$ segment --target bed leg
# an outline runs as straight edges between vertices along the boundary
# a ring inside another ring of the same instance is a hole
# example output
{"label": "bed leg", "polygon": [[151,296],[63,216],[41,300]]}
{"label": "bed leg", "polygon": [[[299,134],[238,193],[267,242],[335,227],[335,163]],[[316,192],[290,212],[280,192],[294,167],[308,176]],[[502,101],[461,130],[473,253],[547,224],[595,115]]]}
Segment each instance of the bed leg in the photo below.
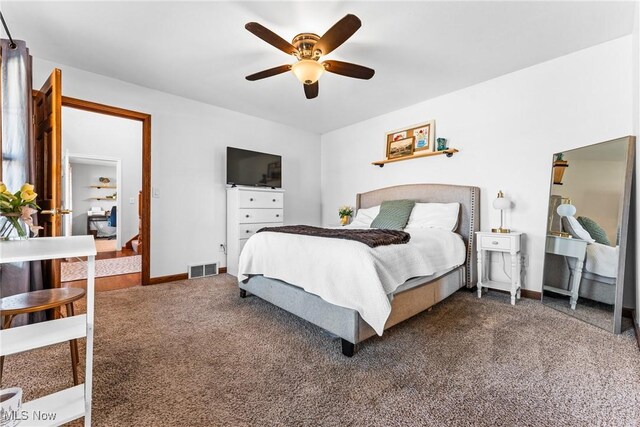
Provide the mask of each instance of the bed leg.
{"label": "bed leg", "polygon": [[246,298],[247,294],[247,291],[243,289],[240,289],[240,298]]}
{"label": "bed leg", "polygon": [[342,349],[342,354],[348,357],[352,357],[354,355],[355,351],[355,344],[352,343],[344,339],[341,339]]}

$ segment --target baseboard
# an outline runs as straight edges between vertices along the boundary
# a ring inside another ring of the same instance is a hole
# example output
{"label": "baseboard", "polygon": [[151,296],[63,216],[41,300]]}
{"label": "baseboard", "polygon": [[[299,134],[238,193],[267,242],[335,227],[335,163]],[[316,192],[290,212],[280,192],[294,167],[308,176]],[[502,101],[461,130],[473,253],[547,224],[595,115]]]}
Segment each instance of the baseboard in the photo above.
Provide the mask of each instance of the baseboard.
{"label": "baseboard", "polygon": [[188,278],[188,274],[186,273],[180,273],[182,274],[177,274],[150,278],[149,281],[148,285],[152,285],[159,284],[176,281],[187,280]]}
{"label": "baseboard", "polygon": [[540,292],[526,289],[522,289],[521,292],[521,297],[528,298],[528,299],[541,300],[542,298],[542,293]]}
{"label": "baseboard", "polygon": [[[155,277],[150,279],[148,284],[151,285],[166,283],[175,281],[188,280],[188,273],[182,273],[178,274],[163,276]],[[222,267],[218,269],[219,274],[223,274],[227,272],[227,267]]]}

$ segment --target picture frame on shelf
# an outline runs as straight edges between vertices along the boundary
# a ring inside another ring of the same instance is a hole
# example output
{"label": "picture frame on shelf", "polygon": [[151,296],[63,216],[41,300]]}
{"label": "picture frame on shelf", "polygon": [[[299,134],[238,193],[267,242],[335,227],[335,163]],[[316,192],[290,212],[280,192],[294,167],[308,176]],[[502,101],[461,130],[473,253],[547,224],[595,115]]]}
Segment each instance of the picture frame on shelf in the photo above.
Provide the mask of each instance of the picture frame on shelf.
{"label": "picture frame on shelf", "polygon": [[413,149],[411,155],[423,152],[436,152],[435,135],[435,120],[429,120],[429,121],[395,130],[389,132],[385,135],[387,159],[401,157],[399,156],[395,156],[389,157],[391,143],[411,138],[413,139]]}
{"label": "picture frame on shelf", "polygon": [[393,140],[389,140],[387,144],[387,150],[386,154],[388,159],[392,159],[411,156],[414,152],[414,143],[415,137],[411,136],[409,137]]}

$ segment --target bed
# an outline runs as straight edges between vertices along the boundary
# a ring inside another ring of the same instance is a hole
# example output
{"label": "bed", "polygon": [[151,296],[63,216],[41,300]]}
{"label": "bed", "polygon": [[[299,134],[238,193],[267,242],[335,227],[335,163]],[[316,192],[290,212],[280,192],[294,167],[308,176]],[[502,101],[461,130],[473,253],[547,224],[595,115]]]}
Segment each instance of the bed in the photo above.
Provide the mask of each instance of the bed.
{"label": "bed", "polygon": [[[433,267],[438,270],[426,276],[408,277],[399,283],[390,284],[385,271],[379,271],[379,279],[382,289],[391,291],[382,297],[376,296],[379,290],[372,287],[366,298],[379,298],[381,314],[368,311],[357,303],[336,304],[329,302],[333,298],[320,298],[314,288],[314,293],[306,291],[299,283],[286,279],[287,275],[265,273],[255,270],[249,259],[257,258],[278,263],[278,257],[287,257],[287,251],[266,251],[257,243],[252,245],[252,239],[259,240],[257,235],[250,238],[241,255],[239,277],[240,296],[244,298],[249,294],[257,296],[322,328],[341,339],[343,355],[351,357],[355,352],[357,344],[429,308],[463,287],[473,288],[477,282],[475,266],[474,236],[479,227],[479,187],[437,184],[411,184],[385,188],[356,195],[356,210],[374,207],[388,200],[409,199],[421,203],[459,203],[458,221],[454,229],[463,252],[456,265],[443,269],[435,261]],[[314,256],[311,261],[316,272],[321,266],[326,272],[322,279],[337,284],[340,291],[348,291],[362,285],[353,280],[345,270],[332,268],[330,257]],[[276,233],[260,233],[271,239],[285,239]],[[412,233],[415,246],[420,243],[419,233]],[[374,248],[374,257],[382,253],[390,253],[388,249],[376,252]],[[295,252],[304,252],[304,247],[298,247]],[[359,268],[368,270],[363,263]],[[339,247],[337,240],[333,247]]]}

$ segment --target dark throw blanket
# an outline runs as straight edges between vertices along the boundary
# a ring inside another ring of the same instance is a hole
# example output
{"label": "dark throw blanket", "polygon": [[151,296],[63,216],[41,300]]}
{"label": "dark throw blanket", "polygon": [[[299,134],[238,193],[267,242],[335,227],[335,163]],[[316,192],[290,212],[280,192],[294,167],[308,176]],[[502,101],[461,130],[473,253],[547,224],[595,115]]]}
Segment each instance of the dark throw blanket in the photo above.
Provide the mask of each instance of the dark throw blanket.
{"label": "dark throw blanket", "polygon": [[379,246],[395,244],[407,244],[410,240],[410,234],[403,231],[396,230],[376,229],[338,229],[324,228],[302,225],[291,225],[293,226],[265,227],[257,231],[257,233],[264,232],[275,232],[313,236],[319,237],[343,239],[357,241],[363,243],[372,248]]}

